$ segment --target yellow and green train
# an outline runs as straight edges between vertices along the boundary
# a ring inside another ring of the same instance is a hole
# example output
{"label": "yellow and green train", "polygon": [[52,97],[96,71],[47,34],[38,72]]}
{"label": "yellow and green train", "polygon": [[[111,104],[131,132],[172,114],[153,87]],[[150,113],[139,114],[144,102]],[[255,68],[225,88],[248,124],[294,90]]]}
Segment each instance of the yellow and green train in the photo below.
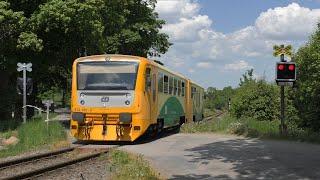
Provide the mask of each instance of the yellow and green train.
{"label": "yellow and green train", "polygon": [[203,107],[204,89],[189,79],[164,67],[161,63],[141,57],[122,55],[97,55],[78,58],[74,62],[72,72],[71,123],[71,133],[77,140],[110,141],[133,141],[146,133],[155,135],[164,129],[177,126],[187,122],[198,121],[203,118]]}

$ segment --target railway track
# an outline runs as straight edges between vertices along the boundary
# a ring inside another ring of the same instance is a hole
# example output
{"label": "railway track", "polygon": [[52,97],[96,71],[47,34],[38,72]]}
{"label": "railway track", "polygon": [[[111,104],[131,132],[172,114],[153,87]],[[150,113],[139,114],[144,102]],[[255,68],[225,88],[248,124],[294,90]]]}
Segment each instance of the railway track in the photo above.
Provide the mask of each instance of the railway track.
{"label": "railway track", "polygon": [[99,149],[101,150],[94,149],[90,149],[90,152],[85,151],[85,153],[81,153],[82,150],[78,149],[78,147],[74,147],[72,148],[68,148],[37,155],[25,157],[24,158],[12,160],[0,163],[0,179],[3,180],[20,179],[24,179],[39,176],[45,173],[59,169],[64,167],[82,162],[91,159],[95,158],[109,151],[109,149]]}
{"label": "railway track", "polygon": [[221,111],[217,113],[217,114],[203,118],[205,119],[202,120],[198,122],[204,122],[212,120],[213,118],[217,118],[223,115],[225,112]]}

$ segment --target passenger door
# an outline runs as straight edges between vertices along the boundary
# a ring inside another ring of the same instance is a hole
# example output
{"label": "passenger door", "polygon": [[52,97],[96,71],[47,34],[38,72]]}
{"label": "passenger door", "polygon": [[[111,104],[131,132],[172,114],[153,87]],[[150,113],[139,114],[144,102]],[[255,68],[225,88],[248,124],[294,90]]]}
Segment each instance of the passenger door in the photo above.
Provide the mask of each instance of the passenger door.
{"label": "passenger door", "polygon": [[146,75],[147,89],[149,104],[150,114],[150,118],[152,122],[152,123],[156,123],[157,115],[157,78],[156,73],[157,73],[154,67],[150,66],[148,66],[146,70]]}

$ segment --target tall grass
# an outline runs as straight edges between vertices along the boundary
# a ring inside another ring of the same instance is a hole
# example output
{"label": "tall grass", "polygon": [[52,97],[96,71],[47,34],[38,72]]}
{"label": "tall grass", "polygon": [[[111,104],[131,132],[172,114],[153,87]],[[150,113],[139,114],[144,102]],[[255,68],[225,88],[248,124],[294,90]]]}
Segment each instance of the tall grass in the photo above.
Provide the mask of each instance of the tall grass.
{"label": "tall grass", "polygon": [[31,151],[35,149],[53,144],[66,139],[66,135],[63,126],[58,122],[50,122],[48,127],[47,129],[47,125],[42,118],[34,118],[26,123],[19,126],[17,130],[18,137],[19,141],[18,144],[9,146],[5,149],[0,151],[0,157],[2,157],[14,155],[22,153],[27,151]]}
{"label": "tall grass", "polygon": [[184,124],[181,129],[181,132],[188,133],[195,133],[199,132],[204,133],[212,132],[227,133],[239,135],[243,135],[251,137],[273,137],[279,135],[279,121],[258,121],[252,118],[245,118],[237,119],[228,115],[227,115],[220,119],[216,118],[210,121],[195,123]]}
{"label": "tall grass", "polygon": [[204,133],[209,132],[226,132],[226,131],[231,123],[234,122],[234,119],[228,118],[223,118],[223,120],[218,120],[220,119],[216,118],[210,121],[206,121],[194,122],[183,124],[180,131],[184,133],[196,133],[200,132]]}
{"label": "tall grass", "polygon": [[184,124],[181,128],[181,132],[186,133],[211,133],[211,132],[232,134],[241,135],[248,137],[253,137],[277,139],[282,139],[303,141],[320,143],[320,134],[306,129],[300,128],[296,125],[287,121],[288,131],[286,135],[280,135],[279,130],[280,120],[266,121],[259,121],[249,117],[245,118],[238,119],[227,115],[220,119],[217,118],[211,121],[202,122],[198,123],[192,123]]}
{"label": "tall grass", "polygon": [[112,179],[124,180],[131,179],[144,179],[146,180],[159,179],[156,174],[149,166],[147,162],[148,161],[143,160],[142,156],[140,155],[137,156],[123,151],[117,150],[112,150],[109,154],[109,158],[110,164],[108,164],[109,170],[112,174]]}

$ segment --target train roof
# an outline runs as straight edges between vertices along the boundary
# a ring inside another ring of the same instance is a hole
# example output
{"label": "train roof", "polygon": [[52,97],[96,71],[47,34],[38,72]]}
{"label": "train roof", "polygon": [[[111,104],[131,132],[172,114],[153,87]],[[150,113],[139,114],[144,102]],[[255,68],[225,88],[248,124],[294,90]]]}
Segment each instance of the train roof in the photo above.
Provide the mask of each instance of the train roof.
{"label": "train roof", "polygon": [[104,60],[109,57],[113,59],[114,60],[119,60],[121,57],[121,59],[137,61],[145,61],[148,63],[153,65],[170,73],[180,77],[181,78],[188,80],[193,84],[202,88],[203,87],[183,75],[177,72],[174,72],[168,68],[163,65],[160,64],[154,60],[143,57],[137,56],[128,55],[112,54],[104,54],[102,55],[96,55],[81,57],[76,59],[75,62],[85,62],[96,61],[100,61]]}

